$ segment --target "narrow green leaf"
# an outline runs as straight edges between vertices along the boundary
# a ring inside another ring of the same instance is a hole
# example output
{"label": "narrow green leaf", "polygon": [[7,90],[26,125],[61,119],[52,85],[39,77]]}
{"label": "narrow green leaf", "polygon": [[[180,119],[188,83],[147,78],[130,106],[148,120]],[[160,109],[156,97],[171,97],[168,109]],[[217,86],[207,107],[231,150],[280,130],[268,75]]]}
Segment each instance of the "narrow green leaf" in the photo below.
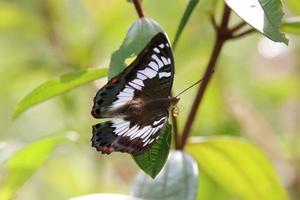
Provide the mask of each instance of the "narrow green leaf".
{"label": "narrow green leaf", "polygon": [[171,131],[171,125],[167,124],[162,130],[160,136],[155,143],[148,151],[141,155],[136,156],[132,156],[135,161],[140,168],[141,169],[147,174],[153,178],[155,178],[158,173],[160,172],[164,165],[168,157],[171,143],[171,136],[172,138]]}
{"label": "narrow green leaf", "polygon": [[240,139],[227,137],[218,137],[203,139],[199,138],[194,139],[192,143],[187,145],[187,151],[192,154],[199,164],[202,170],[212,177],[215,181],[221,185],[227,190],[241,199],[248,200],[255,200],[259,199],[270,200],[287,200],[288,198],[287,194],[278,179],[270,161],[254,146]]}
{"label": "narrow green leaf", "polygon": [[126,36],[121,45],[119,49],[117,50],[112,54],[110,63],[109,68],[109,73],[108,78],[110,79],[120,73],[127,65],[125,62],[126,59],[131,58],[139,54],[139,53],[146,45],[156,33],[161,32],[163,32],[163,30],[159,24],[151,19],[145,18],[141,18],[136,21],[129,29]]}
{"label": "narrow green leaf", "polygon": [[74,72],[69,73],[47,81],[42,84],[35,89],[19,102],[14,111],[13,116],[14,119],[18,117],[21,113],[37,104],[38,104],[51,98],[66,92],[70,90],[92,81],[107,75],[107,69],[95,68],[91,68],[93,69],[82,70]]}
{"label": "narrow green leaf", "polygon": [[21,149],[13,155],[9,159],[6,164],[5,171],[6,169],[6,175],[2,183],[0,191],[0,200],[8,200],[13,198],[18,190],[33,174],[49,157],[56,146],[63,142],[67,141],[72,139],[72,136],[65,135],[55,136],[50,137],[38,140],[28,145]]}
{"label": "narrow green leaf", "polygon": [[198,186],[198,168],[197,164],[193,158],[185,153],[181,151],[170,152],[170,155],[166,164],[162,170],[155,179],[152,179],[148,176],[141,172],[140,172],[136,178],[132,192],[133,196],[149,200],[156,200],[160,199],[167,200],[194,200],[195,198]]}
{"label": "narrow green leaf", "polygon": [[180,36],[184,29],[191,15],[199,1],[200,0],[190,0],[188,3],[188,5],[186,7],[183,15],[178,26],[175,37],[173,41],[173,47],[175,50],[178,41],[180,37]]}
{"label": "narrow green leaf", "polygon": [[286,39],[284,34],[279,31],[280,26],[283,15],[282,6],[281,0],[251,0],[243,1],[243,3],[239,0],[225,0],[226,4],[242,18],[246,22],[253,27],[270,39],[276,42],[282,42],[288,45],[288,40]]}
{"label": "narrow green leaf", "polygon": [[300,17],[292,17],[294,18],[289,18],[285,20],[283,24],[281,25],[281,29],[283,32],[290,33],[298,35],[300,35]]}

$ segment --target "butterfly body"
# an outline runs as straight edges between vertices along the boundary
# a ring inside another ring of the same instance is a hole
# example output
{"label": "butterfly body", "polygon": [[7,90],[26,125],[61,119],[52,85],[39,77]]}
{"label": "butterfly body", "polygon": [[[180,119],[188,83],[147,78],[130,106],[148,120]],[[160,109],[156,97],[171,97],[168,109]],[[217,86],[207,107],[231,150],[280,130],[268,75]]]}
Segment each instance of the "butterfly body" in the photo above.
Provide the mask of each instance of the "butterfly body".
{"label": "butterfly body", "polygon": [[116,151],[125,152],[136,155],[142,154],[150,148],[159,136],[161,130],[167,122],[169,113],[169,109],[177,103],[179,99],[174,97],[169,97],[174,75],[174,64],[173,57],[169,42],[163,33],[158,33],[130,65],[122,72],[118,75],[114,77],[102,88],[98,91],[94,99],[94,105],[91,113],[96,118],[113,118],[109,121],[105,122],[93,126],[93,131],[92,144],[97,150],[107,154]]}

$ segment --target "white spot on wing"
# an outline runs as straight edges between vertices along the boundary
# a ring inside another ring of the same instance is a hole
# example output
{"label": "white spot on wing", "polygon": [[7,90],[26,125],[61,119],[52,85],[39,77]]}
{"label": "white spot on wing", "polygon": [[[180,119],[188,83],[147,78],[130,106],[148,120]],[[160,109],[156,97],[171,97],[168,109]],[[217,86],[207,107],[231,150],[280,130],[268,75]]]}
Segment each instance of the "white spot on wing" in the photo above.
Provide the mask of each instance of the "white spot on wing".
{"label": "white spot on wing", "polygon": [[128,102],[124,101],[126,102],[117,102],[116,104],[116,102],[112,104],[112,106],[110,108],[114,109],[124,105]]}
{"label": "white spot on wing", "polygon": [[165,46],[170,47],[168,43],[165,44],[167,45]]}
{"label": "white spot on wing", "polygon": [[160,122],[166,118],[167,117],[162,117],[162,118],[158,120],[153,122],[153,126],[154,124],[155,126],[160,123]]}
{"label": "white spot on wing", "polygon": [[159,69],[157,64],[155,62],[151,61],[149,64],[150,67],[156,71],[158,71],[158,69]]}
{"label": "white spot on wing", "polygon": [[134,93],[134,89],[125,87],[122,91],[126,93],[132,94],[133,96]]}
{"label": "white spot on wing", "polygon": [[155,139],[151,139],[149,142],[150,145],[154,140]]}
{"label": "white spot on wing", "polygon": [[157,75],[157,72],[152,69],[148,67],[144,69],[145,70],[138,71],[144,74],[146,76],[151,79]]}
{"label": "white spot on wing", "polygon": [[156,56],[158,55],[153,54],[152,57],[158,64],[160,69],[161,68],[164,66],[164,65],[161,60]]}
{"label": "white spot on wing", "polygon": [[171,64],[171,60],[172,59],[168,58],[168,63]]}
{"label": "white spot on wing", "polygon": [[153,129],[150,127],[142,136],[141,134],[141,139],[145,138],[151,131]]}
{"label": "white spot on wing", "polygon": [[149,140],[147,140],[143,145],[144,148],[149,142]]}
{"label": "white spot on wing", "polygon": [[143,74],[138,72],[137,74],[137,78],[141,80],[146,80],[147,78],[148,77]]}
{"label": "white spot on wing", "polygon": [[146,142],[151,135],[153,134],[155,129],[151,129],[151,130],[147,135],[145,139],[143,139],[143,142]]}
{"label": "white spot on wing", "polygon": [[145,127],[141,129],[131,136],[131,140],[132,139],[139,137],[141,136],[139,135],[141,135],[147,131],[148,128],[149,130],[150,126],[145,126]]}
{"label": "white spot on wing", "polygon": [[125,133],[129,130],[129,126],[127,127],[123,130],[116,134],[120,135],[119,136],[124,134]]}
{"label": "white spot on wing", "polygon": [[132,81],[134,83],[139,85],[143,87],[144,85],[143,81],[139,79],[136,79]]}
{"label": "white spot on wing", "polygon": [[124,132],[128,130],[130,123],[130,122],[122,120],[124,119],[115,118],[116,119],[112,119],[112,120],[113,125],[111,126],[115,128],[114,132],[118,135],[120,135]]}
{"label": "white spot on wing", "polygon": [[127,135],[125,136],[130,136],[136,132],[139,128],[140,127],[136,125],[135,128],[131,128],[130,131],[129,131],[123,136]]}
{"label": "white spot on wing", "polygon": [[143,88],[141,86],[136,84],[132,82],[127,83],[134,88],[138,90],[141,90]]}
{"label": "white spot on wing", "polygon": [[164,48],[164,44],[160,44],[159,46],[160,48]]}
{"label": "white spot on wing", "polygon": [[161,56],[161,59],[165,65],[168,65],[169,63],[167,59],[165,57]]}
{"label": "white spot on wing", "polygon": [[170,77],[171,76],[171,72],[161,72],[160,71],[159,76],[160,79],[164,77]]}
{"label": "white spot on wing", "polygon": [[160,53],[160,50],[159,49],[155,47],[153,50],[157,53]]}

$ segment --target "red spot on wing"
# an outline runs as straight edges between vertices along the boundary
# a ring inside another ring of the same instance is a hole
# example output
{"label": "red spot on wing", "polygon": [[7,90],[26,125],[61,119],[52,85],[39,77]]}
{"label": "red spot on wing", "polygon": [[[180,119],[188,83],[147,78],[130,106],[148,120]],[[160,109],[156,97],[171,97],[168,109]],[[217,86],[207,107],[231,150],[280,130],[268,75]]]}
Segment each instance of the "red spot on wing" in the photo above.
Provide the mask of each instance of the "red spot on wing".
{"label": "red spot on wing", "polygon": [[96,118],[98,117],[98,116],[95,110],[92,110],[91,113],[92,116]]}
{"label": "red spot on wing", "polygon": [[117,83],[118,81],[118,79],[114,78],[116,79],[112,79],[111,82],[113,84]]}

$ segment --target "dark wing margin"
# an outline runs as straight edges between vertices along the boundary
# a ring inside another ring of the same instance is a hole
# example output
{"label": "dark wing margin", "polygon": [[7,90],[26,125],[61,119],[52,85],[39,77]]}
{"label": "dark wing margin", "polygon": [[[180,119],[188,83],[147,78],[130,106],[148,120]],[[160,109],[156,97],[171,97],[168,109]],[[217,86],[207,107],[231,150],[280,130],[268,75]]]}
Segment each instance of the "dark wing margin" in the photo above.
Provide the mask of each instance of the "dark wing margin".
{"label": "dark wing margin", "polygon": [[167,115],[162,114],[157,116],[154,120],[145,125],[133,124],[127,121],[120,119],[113,119],[110,121],[97,124],[93,126],[93,136],[91,140],[93,147],[105,154],[109,154],[116,151],[122,152],[126,152],[135,155],[139,155],[145,153],[154,143],[158,138],[162,129],[167,121]]}
{"label": "dark wing margin", "polygon": [[106,114],[108,110],[112,110],[127,103],[129,101],[141,96],[152,99],[157,98],[168,97],[172,87],[174,75],[174,60],[170,44],[165,34],[160,32],[152,38],[148,44],[131,64],[118,75],[114,77],[102,88],[98,91],[94,99],[94,103],[92,111],[92,115],[96,118],[111,117],[115,117]]}

